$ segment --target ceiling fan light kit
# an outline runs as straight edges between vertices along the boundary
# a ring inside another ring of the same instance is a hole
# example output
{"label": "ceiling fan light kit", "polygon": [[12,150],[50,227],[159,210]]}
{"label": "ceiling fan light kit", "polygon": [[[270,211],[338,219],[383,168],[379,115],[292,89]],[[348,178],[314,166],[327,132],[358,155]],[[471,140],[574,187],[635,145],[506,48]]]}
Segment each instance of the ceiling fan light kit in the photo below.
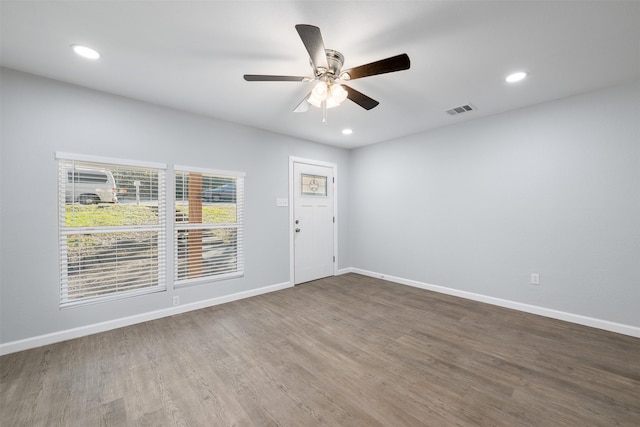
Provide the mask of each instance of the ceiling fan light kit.
{"label": "ceiling fan light kit", "polygon": [[296,29],[309,55],[314,77],[266,75],[244,74],[245,81],[297,81],[301,82],[316,81],[311,91],[295,108],[294,112],[307,112],[309,104],[322,109],[323,113],[323,123],[327,123],[325,110],[338,106],[347,98],[368,111],[377,106],[379,102],[344,84],[344,82],[364,77],[410,69],[410,60],[406,53],[367,64],[343,71],[344,56],[339,52],[331,49],[325,49],[320,30],[317,26],[302,24],[297,24]]}
{"label": "ceiling fan light kit", "polygon": [[329,84],[323,81],[319,81],[314,87],[306,101],[316,107],[322,107],[322,102],[326,102],[326,107],[327,109],[335,107],[341,104],[347,97],[347,92],[342,85],[334,82]]}

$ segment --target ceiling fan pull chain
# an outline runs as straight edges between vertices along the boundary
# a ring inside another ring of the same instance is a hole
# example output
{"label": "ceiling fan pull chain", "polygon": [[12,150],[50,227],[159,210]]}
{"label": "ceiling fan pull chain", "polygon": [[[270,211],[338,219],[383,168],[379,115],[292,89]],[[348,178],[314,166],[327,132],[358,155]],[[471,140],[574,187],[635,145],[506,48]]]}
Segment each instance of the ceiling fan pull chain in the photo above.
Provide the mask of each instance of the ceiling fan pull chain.
{"label": "ceiling fan pull chain", "polygon": [[322,101],[322,122],[323,124],[327,124],[327,103],[326,99]]}

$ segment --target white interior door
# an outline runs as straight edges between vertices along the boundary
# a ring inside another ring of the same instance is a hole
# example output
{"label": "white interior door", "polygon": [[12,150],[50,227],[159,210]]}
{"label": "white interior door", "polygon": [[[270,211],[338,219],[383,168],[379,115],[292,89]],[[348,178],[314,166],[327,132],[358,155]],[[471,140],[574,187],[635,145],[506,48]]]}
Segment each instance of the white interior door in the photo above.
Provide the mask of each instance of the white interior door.
{"label": "white interior door", "polygon": [[334,275],[334,227],[335,223],[334,214],[334,169],[331,167],[294,162],[293,172],[294,224],[294,283],[298,284]]}

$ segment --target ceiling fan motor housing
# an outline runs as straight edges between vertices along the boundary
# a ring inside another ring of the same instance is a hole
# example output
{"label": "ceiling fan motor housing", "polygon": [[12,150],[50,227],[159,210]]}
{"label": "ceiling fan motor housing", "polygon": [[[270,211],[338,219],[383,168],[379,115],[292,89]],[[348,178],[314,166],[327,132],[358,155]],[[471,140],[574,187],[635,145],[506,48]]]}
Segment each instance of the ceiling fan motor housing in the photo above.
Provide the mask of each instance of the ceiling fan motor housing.
{"label": "ceiling fan motor housing", "polygon": [[[319,67],[314,70],[315,76],[319,78],[326,76],[333,80],[338,78],[342,67],[344,62],[344,56],[340,52],[330,49],[325,49],[326,56],[328,65],[328,69],[325,70],[323,67]],[[310,63],[313,68],[313,63],[310,58]]]}

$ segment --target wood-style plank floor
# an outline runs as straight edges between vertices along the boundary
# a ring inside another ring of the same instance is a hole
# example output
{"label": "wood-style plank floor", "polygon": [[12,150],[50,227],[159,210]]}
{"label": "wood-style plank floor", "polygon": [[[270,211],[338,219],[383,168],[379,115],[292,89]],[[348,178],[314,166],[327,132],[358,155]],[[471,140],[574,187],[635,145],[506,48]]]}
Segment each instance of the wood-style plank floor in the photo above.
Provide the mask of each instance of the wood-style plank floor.
{"label": "wood-style plank floor", "polygon": [[352,274],[315,281],[290,289],[0,357],[0,426],[15,426],[476,426],[640,426],[640,339],[603,331]]}

